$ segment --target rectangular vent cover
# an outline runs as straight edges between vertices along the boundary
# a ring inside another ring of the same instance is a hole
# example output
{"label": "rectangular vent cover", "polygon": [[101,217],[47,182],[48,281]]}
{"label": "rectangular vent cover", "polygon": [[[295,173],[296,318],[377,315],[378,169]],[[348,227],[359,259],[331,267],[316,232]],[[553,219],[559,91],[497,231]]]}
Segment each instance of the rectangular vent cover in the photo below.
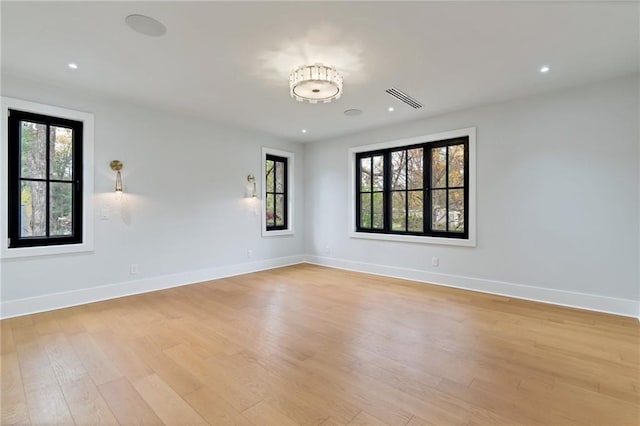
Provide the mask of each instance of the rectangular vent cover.
{"label": "rectangular vent cover", "polygon": [[421,108],[423,105],[415,99],[396,88],[391,88],[386,90],[386,94],[387,93],[410,106],[416,109]]}

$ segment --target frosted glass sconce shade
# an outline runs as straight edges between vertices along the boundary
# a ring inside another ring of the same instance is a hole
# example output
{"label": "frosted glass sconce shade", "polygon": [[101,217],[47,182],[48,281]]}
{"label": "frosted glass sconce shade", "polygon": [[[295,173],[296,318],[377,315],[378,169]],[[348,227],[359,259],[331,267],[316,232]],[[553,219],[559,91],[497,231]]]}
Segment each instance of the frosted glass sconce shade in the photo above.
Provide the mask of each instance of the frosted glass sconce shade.
{"label": "frosted glass sconce shade", "polygon": [[113,160],[110,164],[111,169],[115,171],[116,171],[116,178],[115,191],[118,192],[123,192],[123,188],[121,172],[123,165],[119,160]]}

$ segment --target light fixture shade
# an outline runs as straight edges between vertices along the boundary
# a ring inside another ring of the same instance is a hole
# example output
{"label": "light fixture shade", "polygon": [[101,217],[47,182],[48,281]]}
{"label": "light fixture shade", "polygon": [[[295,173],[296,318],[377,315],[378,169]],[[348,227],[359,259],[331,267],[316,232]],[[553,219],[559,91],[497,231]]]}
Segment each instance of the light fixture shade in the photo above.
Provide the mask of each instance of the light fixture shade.
{"label": "light fixture shade", "polygon": [[307,65],[301,66],[291,72],[290,77],[290,94],[292,98],[300,102],[319,103],[327,103],[338,99],[342,96],[343,90],[343,79],[336,69],[332,67],[317,63],[313,65]]}
{"label": "light fixture shade", "polygon": [[114,171],[116,171],[116,180],[115,189],[116,193],[122,193],[123,191],[123,186],[122,181],[121,170],[123,166],[122,162],[118,160],[114,160],[110,162],[110,168]]}
{"label": "light fixture shade", "polygon": [[123,188],[122,181],[121,172],[119,171],[117,171],[116,180],[115,191],[118,192],[123,192]]}
{"label": "light fixture shade", "polygon": [[247,176],[247,180],[251,186],[251,191],[248,193],[250,193],[252,198],[257,198],[256,185],[256,181],[254,175],[250,174]]}

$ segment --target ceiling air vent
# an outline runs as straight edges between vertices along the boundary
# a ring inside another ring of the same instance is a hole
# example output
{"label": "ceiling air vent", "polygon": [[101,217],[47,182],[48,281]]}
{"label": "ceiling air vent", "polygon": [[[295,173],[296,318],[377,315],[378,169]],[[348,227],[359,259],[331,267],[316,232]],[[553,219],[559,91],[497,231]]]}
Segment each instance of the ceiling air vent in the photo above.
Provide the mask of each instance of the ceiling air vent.
{"label": "ceiling air vent", "polygon": [[387,93],[410,106],[413,108],[417,109],[422,107],[422,104],[410,96],[396,88],[391,88],[386,90],[386,94]]}

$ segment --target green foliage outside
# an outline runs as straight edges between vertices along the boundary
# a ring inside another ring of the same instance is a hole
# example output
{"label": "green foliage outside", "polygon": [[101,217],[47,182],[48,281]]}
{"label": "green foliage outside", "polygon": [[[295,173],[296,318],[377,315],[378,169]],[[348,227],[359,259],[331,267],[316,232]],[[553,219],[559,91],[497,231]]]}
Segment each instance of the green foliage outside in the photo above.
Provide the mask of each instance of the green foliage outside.
{"label": "green foliage outside", "polygon": [[284,202],[284,168],[283,163],[270,160],[266,160],[266,188],[267,192],[266,197],[266,221],[269,226],[284,226],[284,211],[285,207]]}
{"label": "green foliage outside", "polygon": [[[47,168],[46,159],[47,142],[46,133],[47,129],[45,125],[22,121],[20,146],[21,154],[21,193],[22,216],[21,236],[46,236],[46,198],[47,184],[42,181],[23,180],[29,178],[46,179]],[[50,224],[49,235],[72,235],[72,199],[73,195],[72,170],[72,129],[56,127],[50,127],[50,138],[49,149],[50,159],[49,178],[65,182],[49,182],[50,203],[49,218]]]}
{"label": "green foliage outside", "polygon": [[[464,232],[464,189],[456,187],[464,187],[464,145],[454,145],[432,149],[432,178],[430,183],[432,210],[432,220],[431,229],[447,231],[447,214],[449,219],[448,231]],[[391,229],[396,231],[423,232],[424,193],[423,170],[423,148],[391,152]],[[383,180],[384,156],[362,158],[360,166],[361,171],[360,182],[361,189],[360,210],[360,224],[362,228],[382,229],[384,222],[384,184]],[[447,193],[450,201],[447,206]],[[449,172],[447,176],[447,157]]]}

